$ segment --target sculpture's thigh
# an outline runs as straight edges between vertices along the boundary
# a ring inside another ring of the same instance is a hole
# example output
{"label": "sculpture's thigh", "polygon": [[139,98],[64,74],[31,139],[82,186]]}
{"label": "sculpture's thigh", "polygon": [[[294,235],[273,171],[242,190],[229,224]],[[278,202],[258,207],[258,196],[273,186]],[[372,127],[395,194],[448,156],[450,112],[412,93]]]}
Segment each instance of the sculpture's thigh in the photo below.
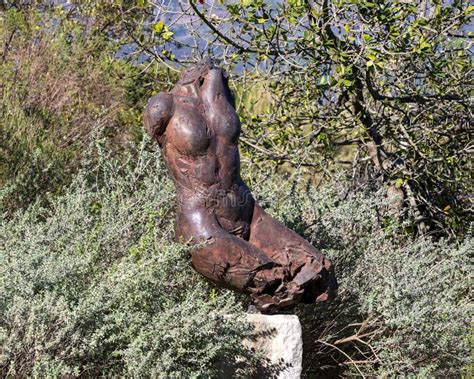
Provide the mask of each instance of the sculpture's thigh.
{"label": "sculpture's thigh", "polygon": [[325,267],[328,271],[331,266],[330,261],[318,250],[302,237],[279,222],[266,213],[259,205],[256,205],[254,211],[250,228],[250,234],[249,243],[261,250],[269,257],[276,262],[289,269],[292,275],[310,260],[312,265],[318,272]]}
{"label": "sculpture's thigh", "polygon": [[270,216],[260,207],[256,205],[254,211],[250,228],[250,235],[249,242],[254,246],[261,250],[271,259],[282,266],[289,274],[291,283],[288,285],[294,285],[298,292],[302,294],[301,301],[307,303],[312,303],[316,301],[323,301],[334,297],[337,288],[337,284],[331,262],[319,251],[303,238]]}
{"label": "sculpture's thigh", "polygon": [[198,244],[196,248],[192,253],[192,265],[197,271],[211,280],[219,284],[235,290],[257,294],[262,292],[270,286],[280,283],[283,279],[284,270],[263,252],[246,241],[228,233],[220,227],[213,214],[204,211],[182,214],[178,219],[178,236],[183,237],[187,240],[192,239]]}
{"label": "sculpture's thigh", "polygon": [[[243,292],[253,292],[258,293],[268,286],[271,281],[282,279],[282,272],[281,268],[259,250],[240,238],[229,235],[219,234],[206,242],[205,245],[192,252],[192,265],[200,273],[218,284]],[[267,273],[267,275],[262,276],[262,273]]]}

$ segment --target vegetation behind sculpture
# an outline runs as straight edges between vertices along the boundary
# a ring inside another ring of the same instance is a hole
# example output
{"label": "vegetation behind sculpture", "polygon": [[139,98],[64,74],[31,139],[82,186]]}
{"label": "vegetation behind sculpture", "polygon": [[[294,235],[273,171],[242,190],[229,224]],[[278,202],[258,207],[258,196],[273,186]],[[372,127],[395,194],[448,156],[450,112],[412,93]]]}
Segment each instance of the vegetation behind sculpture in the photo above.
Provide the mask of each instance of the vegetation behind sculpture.
{"label": "vegetation behind sculpture", "polygon": [[[445,4],[441,1],[387,2],[355,1],[289,1],[285,2],[241,1],[232,5],[225,2],[171,2],[166,6],[158,2],[147,0],[132,2],[90,2],[65,9],[34,1],[4,2],[2,71],[7,79],[2,86],[7,98],[13,95],[23,104],[18,117],[39,124],[39,131],[47,128],[65,140],[62,151],[47,153],[65,163],[45,164],[38,149],[33,149],[39,166],[48,166],[49,175],[61,182],[61,166],[71,167],[80,141],[87,136],[84,120],[91,117],[113,130],[115,146],[140,136],[139,113],[148,96],[167,88],[176,78],[176,63],[204,54],[213,55],[240,69],[240,78],[234,82],[239,114],[243,120],[243,153],[249,163],[271,170],[310,175],[326,178],[340,168],[348,169],[356,186],[363,182],[390,183],[389,195],[402,194],[400,206],[414,221],[414,231],[453,235],[465,233],[472,218],[472,145],[470,93],[472,30],[470,24],[473,8],[466,1],[458,0]],[[51,148],[40,132],[24,147],[31,148],[34,140],[43,152]],[[48,81],[48,72],[53,66],[61,80]],[[271,73],[253,69],[255,65],[274,68]],[[182,22],[168,20],[170,9]],[[1,148],[13,149],[5,136]],[[3,178],[15,175],[4,168]],[[80,82],[83,96],[76,97]],[[20,173],[25,169],[20,158]],[[227,30],[225,37],[218,30]],[[67,127],[74,120],[72,131]]]}
{"label": "vegetation behind sculpture", "polygon": [[[152,375],[158,371],[214,375],[216,355],[231,356],[245,326],[221,325],[222,319],[206,317],[210,309],[225,312],[243,308],[241,300],[204,284],[190,271],[177,278],[173,266],[187,267],[186,247],[171,244],[168,233],[173,216],[157,199],[146,196],[147,190],[164,199],[172,199],[168,180],[156,171],[146,173],[152,148],[147,143],[139,154],[142,135],[141,113],[147,97],[170,86],[176,79],[174,71],[159,63],[149,64],[148,58],[177,60],[173,42],[180,32],[164,22],[145,23],[149,1],[129,2],[125,13],[120,3],[91,2],[66,12],[39,2],[1,2],[1,56],[0,196],[2,217],[0,228],[0,361],[1,373],[18,371],[57,375],[77,372]],[[326,100],[319,104],[321,90],[327,89],[353,96],[353,69],[337,63],[337,70],[322,80],[318,65],[285,77],[280,84],[256,71],[242,71],[242,77],[233,83],[243,127],[243,163],[252,174],[245,178],[270,213],[320,247],[337,264],[341,287],[337,304],[322,312],[328,319],[319,319],[312,309],[300,309],[308,335],[307,372],[324,372],[458,375],[468,365],[467,255],[472,249],[472,234],[469,230],[471,161],[465,157],[471,149],[463,142],[470,136],[464,122],[471,117],[460,102],[432,100],[411,105],[388,99],[371,99],[366,83],[364,89],[370,114],[383,108],[389,112],[376,120],[386,140],[391,138],[408,167],[379,172],[368,154],[366,130],[347,109],[342,114]],[[409,61],[412,49],[418,65],[429,62],[438,51],[422,42],[421,35],[454,24],[466,23],[467,5],[460,1],[452,4],[462,10],[452,19],[452,10],[443,10],[423,20],[419,16],[402,50]],[[468,89],[468,38],[450,37],[449,54],[435,56],[448,87],[463,98]],[[402,68],[395,53],[364,50],[361,77],[372,67]],[[360,12],[375,16],[379,27],[394,8],[379,9],[366,0],[357,5]],[[269,25],[255,16],[259,2],[242,2],[235,10],[251,14],[243,18],[248,25]],[[334,57],[354,54],[328,42],[318,47],[332,63]],[[420,220],[431,224],[431,231],[450,240],[412,236],[412,231],[420,232]],[[402,221],[399,217],[400,203],[384,204],[388,188],[402,190]],[[426,183],[426,189],[412,186],[417,207],[411,207],[405,185],[414,173],[415,183]],[[149,214],[147,221],[133,226],[129,235],[122,233],[120,224]],[[360,151],[340,145],[349,130],[354,131]],[[427,128],[435,134],[449,131],[446,145],[421,133]],[[304,9],[291,1],[285,21]],[[336,175],[328,187],[315,187],[347,166],[344,176]],[[183,281],[196,283],[196,292],[180,292]],[[240,60],[250,54],[229,49],[229,58]],[[63,273],[88,280],[76,291],[79,281],[67,281]],[[257,184],[270,173],[275,179],[264,189]],[[152,323],[143,322],[160,306],[163,310]],[[198,328],[207,331],[208,343],[203,348]],[[159,279],[171,279],[165,291],[159,292]],[[421,4],[414,2],[398,11],[403,21],[403,12]],[[91,22],[86,26],[71,15],[80,14]],[[288,122],[288,115],[302,115],[301,122]],[[90,264],[91,258],[106,275],[100,276]],[[134,50],[122,49],[135,41],[142,44]],[[121,283],[131,272],[138,281]],[[162,330],[172,324],[179,327],[168,334]],[[86,348],[74,346],[74,337],[86,344]],[[183,306],[178,315],[172,310],[178,302]],[[61,235],[57,245],[48,235]],[[147,362],[142,350],[153,351]],[[37,347],[37,356],[23,347]],[[84,165],[87,175],[75,176]],[[165,342],[151,346],[152,337]],[[58,250],[73,260],[60,259]],[[156,257],[142,255],[147,251],[155,251]],[[111,336],[104,346],[103,334]],[[368,46],[378,46],[375,38]],[[428,70],[430,76],[440,72]]]}

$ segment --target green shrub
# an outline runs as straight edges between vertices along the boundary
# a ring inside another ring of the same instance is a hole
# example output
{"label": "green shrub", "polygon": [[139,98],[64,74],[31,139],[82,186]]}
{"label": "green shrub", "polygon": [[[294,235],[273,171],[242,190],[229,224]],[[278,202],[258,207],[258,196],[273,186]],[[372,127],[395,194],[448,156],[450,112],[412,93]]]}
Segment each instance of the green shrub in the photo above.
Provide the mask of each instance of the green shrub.
{"label": "green shrub", "polygon": [[12,8],[0,14],[0,41],[3,51],[0,61],[0,91],[2,98],[0,102],[0,186],[10,188],[9,195],[4,197],[5,210],[11,212],[19,207],[26,207],[38,198],[47,193],[59,194],[79,169],[87,146],[96,136],[99,128],[109,150],[117,157],[124,157],[140,143],[143,133],[142,110],[148,98],[165,87],[162,83],[167,75],[162,67],[157,65],[145,71],[143,65],[116,58],[120,45],[109,40],[102,34],[92,34],[84,24],[60,11],[60,7],[49,11],[29,9],[25,6],[22,10]]}
{"label": "green shrub", "polygon": [[[238,356],[246,357],[249,368],[255,360],[241,345],[241,338],[248,334],[248,327],[241,319],[242,307],[231,292],[215,290],[191,270],[188,258],[189,247],[172,242],[173,209],[174,199],[172,185],[159,158],[154,154],[143,152],[135,163],[126,169],[104,158],[95,170],[86,169],[77,176],[65,195],[51,201],[51,208],[32,206],[28,211],[17,211],[10,220],[3,219],[0,228],[0,376],[36,376],[40,377],[116,375],[138,377],[216,375],[220,368],[217,362],[231,362]],[[235,319],[224,315],[235,314]],[[118,175],[122,169],[126,174]]]}
{"label": "green shrub", "polygon": [[462,244],[445,240],[434,241],[427,236],[414,238],[403,233],[406,227],[389,213],[389,201],[384,196],[384,187],[374,192],[367,189],[352,191],[343,176],[334,176],[331,184],[317,190],[311,189],[304,191],[291,185],[269,182],[259,190],[264,203],[275,216],[304,235],[316,246],[320,247],[334,262],[340,287],[338,297],[332,304],[299,307],[298,313],[303,321],[305,341],[305,371],[308,376],[333,377],[337,375],[395,376],[417,375],[422,377],[443,376],[459,376],[465,374],[470,361],[470,343],[469,258],[474,250],[473,231]]}
{"label": "green shrub", "polygon": [[[241,347],[240,340],[250,332],[240,317],[247,301],[225,290],[218,290],[191,270],[188,258],[189,246],[173,243],[174,191],[158,153],[148,151],[145,144],[135,158],[121,165],[101,152],[104,144],[99,144],[98,158],[88,161],[63,196],[50,198],[46,208],[36,204],[3,220],[0,227],[0,366],[2,375],[35,376],[85,375],[168,376],[220,376],[222,366],[216,362],[231,362],[239,356],[245,356],[249,364],[238,369],[246,372],[258,364],[258,359]],[[269,212],[322,249],[335,264],[340,287],[338,299],[330,304],[299,306],[296,311],[303,323],[305,343],[305,372],[308,376],[361,375],[460,375],[469,363],[469,287],[467,258],[473,248],[472,236],[462,244],[441,240],[436,242],[426,237],[413,238],[403,234],[407,227],[390,215],[385,188],[351,190],[343,176],[336,176],[331,183],[318,189],[288,182],[277,176],[265,181],[259,172],[246,172],[260,201]],[[237,320],[226,318],[225,314],[237,314]]]}

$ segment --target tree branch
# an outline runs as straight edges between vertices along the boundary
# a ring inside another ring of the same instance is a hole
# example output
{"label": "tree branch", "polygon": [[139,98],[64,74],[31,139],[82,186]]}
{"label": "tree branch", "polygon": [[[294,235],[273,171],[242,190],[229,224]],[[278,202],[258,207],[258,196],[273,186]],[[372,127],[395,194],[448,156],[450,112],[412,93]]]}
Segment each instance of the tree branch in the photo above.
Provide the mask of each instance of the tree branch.
{"label": "tree branch", "polygon": [[193,10],[200,19],[219,37],[229,44],[238,49],[242,52],[258,53],[262,51],[260,51],[245,47],[240,45],[233,40],[223,34],[201,13],[196,6],[196,5],[193,0],[189,0],[189,2]]}
{"label": "tree branch", "polygon": [[418,95],[418,94],[403,96],[388,96],[380,94],[375,88],[372,82],[371,75],[374,67],[370,67],[366,72],[365,80],[367,85],[368,90],[371,95],[375,100],[384,101],[396,101],[400,103],[425,103],[431,100],[457,101],[463,101],[462,97],[455,95],[450,94],[446,95]]}

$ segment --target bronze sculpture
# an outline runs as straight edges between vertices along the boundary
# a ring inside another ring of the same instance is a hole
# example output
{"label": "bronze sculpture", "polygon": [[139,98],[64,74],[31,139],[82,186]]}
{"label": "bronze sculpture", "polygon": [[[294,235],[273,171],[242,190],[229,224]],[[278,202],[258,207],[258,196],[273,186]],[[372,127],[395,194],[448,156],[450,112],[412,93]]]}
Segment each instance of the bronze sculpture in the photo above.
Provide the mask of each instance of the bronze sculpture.
{"label": "bronze sculpture", "polygon": [[240,123],[236,113],[233,95],[228,86],[228,75],[208,58],[183,72],[179,81],[170,92],[160,93],[149,100],[144,112],[144,121],[147,131],[159,144],[166,164],[176,186],[178,204],[177,208],[176,237],[200,243],[192,253],[192,265],[197,271],[218,284],[250,295],[255,306],[262,312],[272,312],[292,306],[299,302],[310,303],[327,300],[333,296],[337,286],[331,265],[328,259],[304,239],[267,214],[256,202],[240,175],[240,160],[238,146]]}

